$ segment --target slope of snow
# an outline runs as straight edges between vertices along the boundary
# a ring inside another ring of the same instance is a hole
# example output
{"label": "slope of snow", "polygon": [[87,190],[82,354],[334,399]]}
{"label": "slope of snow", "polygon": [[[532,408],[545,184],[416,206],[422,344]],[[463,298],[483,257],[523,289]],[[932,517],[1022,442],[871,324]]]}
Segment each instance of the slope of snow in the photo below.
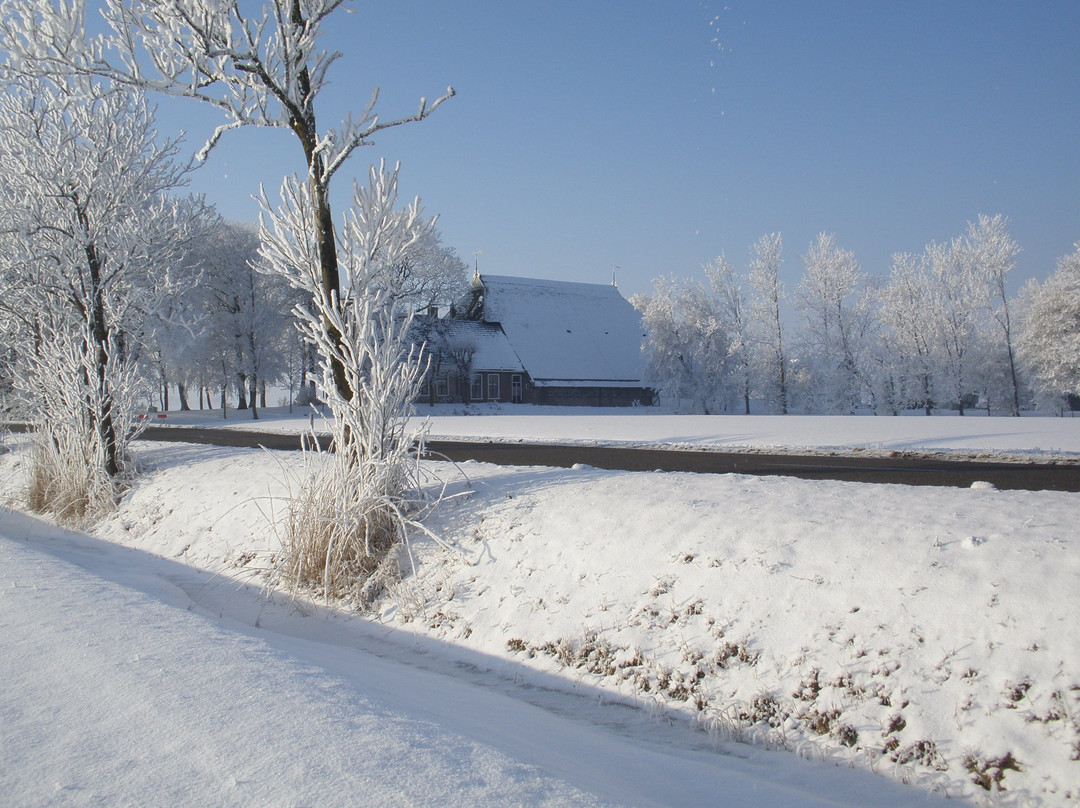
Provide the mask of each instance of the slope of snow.
{"label": "slope of snow", "polygon": [[[460,497],[443,504],[428,524],[457,551],[417,538],[412,547],[416,568],[383,599],[374,618],[355,619],[263,601],[241,584],[261,582],[260,569],[277,544],[270,521],[280,512],[290,454],[145,442],[139,448],[146,472],[90,540],[9,512],[1,518],[2,547],[0,633],[5,651],[0,662],[0,792],[23,795],[14,804],[144,802],[140,776],[164,804],[221,792],[227,801],[296,804],[313,785],[286,753],[295,748],[325,775],[321,801],[339,804],[356,783],[344,770],[363,772],[374,795],[403,777],[402,802],[708,804],[723,794],[739,805],[934,804],[931,792],[1007,805],[1066,804],[1080,799],[1080,566],[1076,528],[1080,494],[878,486],[772,478],[428,464]],[[912,428],[876,439],[917,448],[945,439],[973,451],[1078,451],[1070,419],[849,418],[838,421]],[[573,438],[617,434],[625,422],[661,433],[650,417],[551,416]],[[21,482],[21,453],[0,454],[0,489],[15,497]],[[512,440],[512,417],[447,419]],[[843,442],[826,419],[809,419],[823,434],[801,436],[823,446]],[[702,441],[743,420],[723,416],[700,424]],[[396,752],[358,764],[351,749],[382,744]],[[554,426],[536,422],[522,438],[554,438]],[[691,430],[670,421],[672,439],[694,438]],[[788,418],[764,419],[780,438]]]}
{"label": "slope of snow", "polygon": [[[6,806],[71,805],[329,805],[358,804],[416,806],[535,805],[705,805],[721,794],[743,806],[911,805],[911,794],[865,774],[785,760],[777,772],[776,756],[754,750],[696,750],[633,715],[619,718],[639,729],[635,738],[562,712],[603,712],[590,697],[566,695],[535,707],[512,692],[520,688],[482,672],[483,659],[440,650],[435,642],[413,647],[376,626],[343,624],[324,615],[303,617],[290,608],[260,602],[258,593],[207,577],[174,562],[62,531],[10,512],[0,515],[0,630],[5,651],[0,657],[0,789]],[[431,671],[427,656],[442,656],[442,671]],[[460,673],[472,668],[475,682]]]}

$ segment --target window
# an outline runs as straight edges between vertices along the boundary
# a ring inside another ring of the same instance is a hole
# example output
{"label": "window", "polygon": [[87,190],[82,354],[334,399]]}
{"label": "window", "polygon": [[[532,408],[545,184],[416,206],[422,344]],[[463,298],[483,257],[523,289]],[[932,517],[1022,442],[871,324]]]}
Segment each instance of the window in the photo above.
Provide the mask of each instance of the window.
{"label": "window", "polygon": [[500,396],[500,380],[498,374],[489,374],[487,377],[487,396],[488,400],[499,400]]}
{"label": "window", "polygon": [[479,401],[484,398],[483,375],[477,374],[472,376],[470,394],[470,399],[474,401]]}
{"label": "window", "polygon": [[435,395],[439,398],[449,398],[449,389],[448,380],[445,376],[435,381]]}
{"label": "window", "polygon": [[512,402],[515,403],[522,403],[522,376],[517,374],[511,376]]}

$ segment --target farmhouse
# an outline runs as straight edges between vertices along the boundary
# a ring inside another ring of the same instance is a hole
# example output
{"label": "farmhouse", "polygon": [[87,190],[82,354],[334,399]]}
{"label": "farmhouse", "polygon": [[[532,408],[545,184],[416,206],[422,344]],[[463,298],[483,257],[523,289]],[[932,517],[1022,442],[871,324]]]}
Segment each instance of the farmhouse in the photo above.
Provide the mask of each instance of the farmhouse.
{"label": "farmhouse", "polygon": [[475,274],[468,293],[442,319],[430,314],[418,316],[416,326],[427,345],[432,364],[421,401],[499,402],[586,406],[627,406],[652,404],[652,391],[643,384],[644,363],[640,350],[643,334],[640,315],[614,286]]}

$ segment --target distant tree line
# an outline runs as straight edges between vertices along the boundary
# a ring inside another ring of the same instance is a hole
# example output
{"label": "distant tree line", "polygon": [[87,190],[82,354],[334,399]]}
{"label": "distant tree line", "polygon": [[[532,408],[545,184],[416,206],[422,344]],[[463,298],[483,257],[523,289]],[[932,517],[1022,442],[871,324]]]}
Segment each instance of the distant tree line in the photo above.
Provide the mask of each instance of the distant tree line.
{"label": "distant tree line", "polygon": [[1044,282],[1030,281],[1015,298],[1007,294],[1007,280],[1020,251],[1003,216],[979,216],[962,235],[945,244],[930,243],[921,254],[895,254],[888,275],[876,278],[863,271],[853,255],[828,234],[819,234],[801,258],[804,270],[799,285],[788,293],[781,282],[782,240],[778,232],[763,237],[750,247],[751,260],[742,275],[722,256],[704,267],[704,279],[656,278],[652,292],[631,299],[644,318],[648,382],[659,390],[662,402],[686,412],[855,413],[895,414],[907,410],[967,412],[976,408],[995,414],[1018,415],[1025,409],[1064,410],[1080,403],[1080,248],[1059,260],[1056,271]]}

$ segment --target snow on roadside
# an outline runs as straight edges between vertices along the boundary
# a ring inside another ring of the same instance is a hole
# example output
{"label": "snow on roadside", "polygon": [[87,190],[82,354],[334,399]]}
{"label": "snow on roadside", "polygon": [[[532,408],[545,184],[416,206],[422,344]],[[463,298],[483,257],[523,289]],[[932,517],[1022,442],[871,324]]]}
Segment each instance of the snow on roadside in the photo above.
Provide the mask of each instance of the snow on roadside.
{"label": "snow on roadside", "polygon": [[[876,771],[885,777],[914,783],[913,802],[930,789],[979,800],[988,784],[1003,804],[1058,804],[1080,799],[1080,635],[1073,619],[1080,602],[1080,565],[1075,524],[1080,498],[1077,494],[865,485],[772,478],[495,467],[469,463],[460,467],[472,482],[469,496],[446,503],[429,525],[460,546],[459,555],[418,539],[414,546],[418,568],[380,604],[381,622],[501,660],[521,687],[560,676],[568,688],[601,688],[613,698],[713,733]],[[261,452],[146,443],[142,450],[148,470],[113,517],[96,527],[96,535],[227,574],[256,570],[275,540],[264,519],[282,489],[277,461]],[[459,473],[447,464],[430,465],[446,479]]]}
{"label": "snow on roadside", "polygon": [[[6,806],[132,804],[151,806],[212,804],[233,805],[365,804],[414,806],[495,805],[699,805],[721,798],[743,806],[889,806],[941,804],[869,775],[746,748],[698,747],[686,732],[653,722],[640,713],[601,703],[588,692],[563,693],[539,672],[528,674],[529,686],[488,670],[495,660],[462,648],[408,636],[374,621],[334,618],[317,609],[297,611],[288,601],[262,599],[257,590],[150,553],[64,531],[22,514],[0,511],[0,758],[0,789]],[[202,549],[224,551],[215,568],[237,563],[224,523],[216,536],[204,528],[214,515],[257,507],[234,499],[211,448],[197,447],[184,459],[194,494],[211,477],[221,489],[210,501],[175,496],[178,477],[151,470],[135,490],[150,495],[141,505],[125,502],[121,514],[170,494],[174,506],[155,526],[198,535]],[[137,544],[142,536],[113,523],[105,528]],[[238,449],[228,459],[240,465],[261,453]],[[7,456],[0,465],[9,484],[17,457]],[[260,531],[254,523],[245,529],[249,539]],[[175,462],[175,447],[160,447]]]}
{"label": "snow on roadside", "polygon": [[686,717],[704,729],[818,757],[842,760],[952,795],[980,796],[979,779],[1019,805],[1026,798],[1054,803],[1080,798],[1080,629],[1073,618],[1080,603],[1080,566],[1075,525],[1080,499],[1074,494],[867,485],[770,478],[540,469],[505,470],[466,463],[476,491],[474,501],[445,507],[432,523],[437,532],[460,537],[472,563],[463,563],[436,546],[425,547],[418,576],[405,582],[382,615],[493,654],[505,653],[548,671],[557,670]]}
{"label": "snow on roadside", "polygon": [[[650,408],[631,408],[612,413],[611,409],[551,407],[524,405],[470,405],[467,412],[459,405],[419,406],[417,419],[429,420],[432,438],[450,439],[632,445],[747,451],[787,451],[797,453],[825,453],[851,451],[867,454],[946,452],[967,455],[1017,456],[1080,462],[1080,419],[1034,416],[1017,419],[970,414],[966,416],[816,416],[669,415]],[[161,426],[197,426],[280,432],[298,432],[312,422],[318,428],[319,418],[298,408],[290,415],[285,407],[260,411],[260,420],[251,420],[246,413],[231,411],[225,421],[219,411],[171,412],[154,424]]]}
{"label": "snow on roadside", "polygon": [[[375,805],[597,805],[605,803],[553,776],[415,715],[268,643],[228,629],[150,596],[97,577],[27,545],[0,537],[2,578],[0,624],[6,651],[0,658],[0,786],[6,806],[61,805],[258,805],[343,804],[360,796]],[[358,658],[357,679],[387,677],[377,660]],[[398,667],[392,675],[413,677],[402,687],[432,687],[430,677]]]}

